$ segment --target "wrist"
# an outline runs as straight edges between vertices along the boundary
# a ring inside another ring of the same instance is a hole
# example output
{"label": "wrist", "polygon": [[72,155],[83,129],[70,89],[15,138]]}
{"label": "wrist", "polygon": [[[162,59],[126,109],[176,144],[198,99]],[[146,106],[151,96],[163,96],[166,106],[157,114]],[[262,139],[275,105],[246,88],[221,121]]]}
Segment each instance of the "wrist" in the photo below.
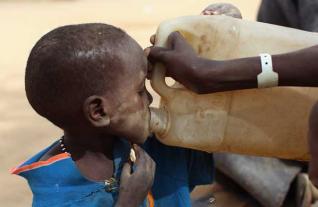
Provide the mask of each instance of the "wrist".
{"label": "wrist", "polygon": [[256,58],[246,58],[230,60],[224,61],[221,63],[219,69],[218,67],[219,72],[216,77],[217,81],[220,85],[220,87],[224,90],[235,90],[253,88],[257,88],[257,75],[261,72],[260,61],[258,57],[254,57]]}
{"label": "wrist", "polygon": [[224,83],[225,71],[221,68],[225,66],[225,61],[221,61],[211,60],[203,58],[198,57],[196,63],[192,69],[193,72],[191,76],[193,80],[192,81],[194,84],[196,88],[196,92],[201,94],[205,93],[209,93],[213,92],[222,91],[223,86]]}
{"label": "wrist", "polygon": [[138,195],[133,195],[133,193],[131,192],[127,194],[128,193],[123,192],[119,192],[119,195],[115,207],[128,207],[126,206],[133,207],[139,207],[141,205],[145,198],[141,197],[136,196]]}
{"label": "wrist", "polygon": [[124,197],[119,195],[117,202],[115,206],[116,207],[125,207],[129,206],[133,207],[137,207],[138,205],[133,204],[136,203],[131,199],[126,198],[128,197]]}

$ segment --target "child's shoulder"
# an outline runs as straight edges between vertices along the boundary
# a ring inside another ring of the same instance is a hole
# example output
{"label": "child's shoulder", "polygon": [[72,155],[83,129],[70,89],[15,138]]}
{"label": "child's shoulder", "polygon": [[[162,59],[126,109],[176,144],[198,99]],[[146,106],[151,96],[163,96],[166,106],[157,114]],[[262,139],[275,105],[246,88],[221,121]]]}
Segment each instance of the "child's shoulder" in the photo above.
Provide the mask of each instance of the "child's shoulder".
{"label": "child's shoulder", "polygon": [[12,175],[13,174],[19,174],[23,172],[31,171],[31,170],[39,168],[43,166],[47,166],[56,162],[63,159],[70,158],[70,155],[66,153],[60,153],[59,148],[58,141],[55,141],[54,143],[42,150],[16,167],[11,170]]}
{"label": "child's shoulder", "polygon": [[39,157],[39,160],[37,161],[45,161],[52,158],[53,157],[62,153],[61,148],[58,142],[54,142],[53,144],[44,150],[43,150],[41,154],[43,156]]}

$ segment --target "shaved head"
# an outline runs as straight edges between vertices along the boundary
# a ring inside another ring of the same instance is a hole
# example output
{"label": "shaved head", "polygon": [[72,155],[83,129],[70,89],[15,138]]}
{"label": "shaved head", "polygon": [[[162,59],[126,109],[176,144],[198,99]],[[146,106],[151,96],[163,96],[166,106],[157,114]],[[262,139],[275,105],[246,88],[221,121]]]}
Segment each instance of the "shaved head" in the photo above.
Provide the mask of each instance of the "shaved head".
{"label": "shaved head", "polygon": [[138,44],[128,35],[120,29],[110,25],[104,24],[81,24],[60,27],[44,35],[36,44],[33,48],[28,59],[25,78],[25,87],[28,100],[37,113],[45,117],[56,125],[62,128],[68,125],[75,124],[79,113],[81,113],[83,101],[89,96],[94,95],[101,95],[110,90],[114,84],[118,84],[118,79],[123,72],[125,54],[141,56],[142,50]]}

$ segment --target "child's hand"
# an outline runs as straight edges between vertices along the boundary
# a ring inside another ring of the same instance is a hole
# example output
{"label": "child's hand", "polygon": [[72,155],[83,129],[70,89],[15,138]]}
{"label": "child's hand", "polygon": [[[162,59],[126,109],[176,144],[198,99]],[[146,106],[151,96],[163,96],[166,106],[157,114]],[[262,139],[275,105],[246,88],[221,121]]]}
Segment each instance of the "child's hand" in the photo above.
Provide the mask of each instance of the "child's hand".
{"label": "child's hand", "polygon": [[134,172],[132,172],[131,163],[126,163],[123,168],[121,176],[119,196],[116,206],[117,207],[125,206],[136,207],[140,206],[145,199],[153,184],[154,177],[155,173],[155,163],[152,159],[143,149],[136,145],[133,146],[136,154],[136,162],[134,163],[136,168]]}
{"label": "child's hand", "polygon": [[205,8],[201,13],[201,15],[223,15],[230,16],[236,18],[240,18],[241,20],[242,16],[239,10],[239,9],[231,4],[225,3],[218,3],[216,4],[212,4]]}

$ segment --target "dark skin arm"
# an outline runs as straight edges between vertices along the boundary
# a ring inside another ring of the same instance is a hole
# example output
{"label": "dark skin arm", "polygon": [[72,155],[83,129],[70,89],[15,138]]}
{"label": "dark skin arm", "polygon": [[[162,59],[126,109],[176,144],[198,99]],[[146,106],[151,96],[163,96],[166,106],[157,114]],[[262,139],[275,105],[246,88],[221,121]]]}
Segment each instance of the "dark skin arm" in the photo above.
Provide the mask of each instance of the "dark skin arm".
{"label": "dark skin arm", "polygon": [[[261,72],[260,57],[254,57],[220,61],[210,60],[198,57],[190,46],[179,33],[175,32],[169,36],[168,40],[170,48],[151,47],[148,57],[151,63],[159,62],[163,63],[167,70],[167,75],[175,79],[186,87],[198,93],[208,93],[231,90],[257,88],[257,75]],[[318,45],[305,49],[289,53],[272,56],[273,65],[274,71],[279,74],[279,86],[318,86],[318,61],[315,60],[318,55]]]}
{"label": "dark skin arm", "polygon": [[154,177],[155,173],[155,163],[147,153],[141,148],[134,144],[134,148],[136,153],[136,160],[135,164],[137,169],[131,173],[132,168],[131,167],[131,163],[126,163],[123,167],[121,178],[119,194],[118,200],[115,207],[128,207],[126,206],[135,207],[139,207],[145,199],[153,184]]}

